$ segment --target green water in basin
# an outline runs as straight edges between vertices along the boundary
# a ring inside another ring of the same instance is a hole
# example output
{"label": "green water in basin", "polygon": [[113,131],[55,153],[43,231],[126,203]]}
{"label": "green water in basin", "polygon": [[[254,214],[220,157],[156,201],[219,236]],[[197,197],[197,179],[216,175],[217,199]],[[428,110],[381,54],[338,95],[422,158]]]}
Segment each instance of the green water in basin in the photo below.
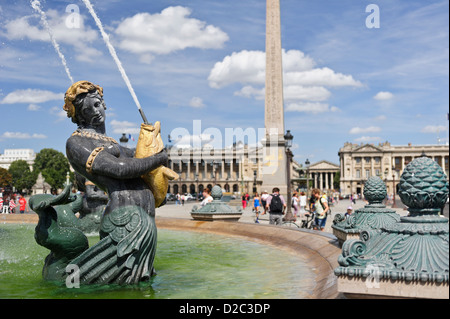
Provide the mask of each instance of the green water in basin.
{"label": "green water in basin", "polygon": [[[67,288],[64,283],[59,284],[43,281],[41,274],[44,261],[49,252],[46,248],[39,246],[34,240],[34,225],[0,225],[0,298],[43,298],[48,299],[71,298],[93,299],[97,298],[134,299],[200,299],[247,298],[251,299],[272,298],[309,298],[315,285],[315,274],[302,256],[293,255],[277,248],[241,239],[211,234],[158,229],[158,243],[155,264],[157,275],[148,283],[143,283],[138,286],[126,287],[116,285],[100,286],[81,286],[81,288]],[[90,246],[97,242],[98,237],[89,237]]]}

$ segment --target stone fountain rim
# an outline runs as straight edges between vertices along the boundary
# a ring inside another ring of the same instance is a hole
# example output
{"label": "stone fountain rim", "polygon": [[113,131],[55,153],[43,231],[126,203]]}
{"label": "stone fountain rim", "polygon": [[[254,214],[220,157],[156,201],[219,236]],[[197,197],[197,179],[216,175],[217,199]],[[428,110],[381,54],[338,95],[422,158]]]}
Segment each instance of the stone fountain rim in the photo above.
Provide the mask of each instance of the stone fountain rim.
{"label": "stone fountain rim", "polygon": [[342,298],[342,294],[338,293],[337,286],[337,278],[334,273],[334,270],[338,265],[337,259],[341,252],[334,235],[307,230],[289,228],[271,225],[265,225],[241,222],[219,221],[202,221],[189,219],[162,217],[156,216],[156,224],[158,228],[170,230],[189,231],[231,236],[253,241],[281,248],[291,253],[305,255],[311,264],[311,268],[315,268],[316,280],[316,285],[311,296],[312,299],[331,299]]}

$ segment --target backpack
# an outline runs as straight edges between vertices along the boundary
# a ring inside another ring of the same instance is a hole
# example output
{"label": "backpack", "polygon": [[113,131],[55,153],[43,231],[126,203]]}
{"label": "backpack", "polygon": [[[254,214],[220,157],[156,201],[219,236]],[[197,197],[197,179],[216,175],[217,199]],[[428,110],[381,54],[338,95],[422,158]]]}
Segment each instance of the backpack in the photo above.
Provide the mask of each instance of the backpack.
{"label": "backpack", "polygon": [[283,205],[281,200],[280,195],[277,195],[273,194],[269,208],[271,213],[282,213],[283,211]]}

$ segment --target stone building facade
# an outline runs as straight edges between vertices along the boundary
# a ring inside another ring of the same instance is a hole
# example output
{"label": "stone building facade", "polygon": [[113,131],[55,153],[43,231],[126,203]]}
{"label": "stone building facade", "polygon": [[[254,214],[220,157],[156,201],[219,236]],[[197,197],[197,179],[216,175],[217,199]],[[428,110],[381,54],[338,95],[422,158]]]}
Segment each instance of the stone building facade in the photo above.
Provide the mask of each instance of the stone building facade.
{"label": "stone building facade", "polygon": [[17,160],[25,160],[29,165],[31,170],[34,163],[34,161],[36,157],[34,150],[30,149],[5,149],[4,154],[0,154],[0,167],[4,168],[5,169],[9,169],[11,163]]}
{"label": "stone building facade", "polygon": [[319,162],[311,164],[308,169],[309,175],[309,180],[312,187],[319,189],[326,192],[335,190],[333,183],[336,176],[340,170],[340,166],[335,164],[324,160]]}
{"label": "stone building facade", "polygon": [[[226,149],[205,148],[199,149],[170,149],[168,153],[169,155],[169,168],[179,174],[180,178],[174,181],[169,181],[169,188],[168,193],[191,193],[200,193],[207,187],[211,189],[216,185],[220,186],[226,193],[238,194],[247,193],[251,195],[265,191],[272,192],[263,183],[263,177],[262,170],[264,165],[263,160],[262,147],[250,147],[239,143],[232,148]],[[291,177],[293,181],[299,177],[300,165],[294,161],[291,164]]]}
{"label": "stone building facade", "polygon": [[392,195],[399,182],[400,177],[405,167],[414,159],[420,157],[424,154],[438,163],[443,169],[448,179],[449,173],[449,145],[415,145],[409,144],[405,146],[397,146],[391,145],[388,141],[377,145],[371,144],[359,144],[345,143],[343,147],[339,150],[340,164],[340,186],[342,195],[359,194],[363,194],[364,184],[371,176],[379,176],[386,183],[388,195]]}

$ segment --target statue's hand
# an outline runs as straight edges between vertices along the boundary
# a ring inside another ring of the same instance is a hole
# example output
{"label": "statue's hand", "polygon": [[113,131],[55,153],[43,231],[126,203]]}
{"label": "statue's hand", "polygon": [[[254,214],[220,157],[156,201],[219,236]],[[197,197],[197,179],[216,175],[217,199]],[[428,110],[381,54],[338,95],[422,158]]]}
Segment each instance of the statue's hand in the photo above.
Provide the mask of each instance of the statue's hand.
{"label": "statue's hand", "polygon": [[158,154],[160,158],[159,158],[161,165],[168,167],[168,155],[166,149],[164,149],[159,153]]}

